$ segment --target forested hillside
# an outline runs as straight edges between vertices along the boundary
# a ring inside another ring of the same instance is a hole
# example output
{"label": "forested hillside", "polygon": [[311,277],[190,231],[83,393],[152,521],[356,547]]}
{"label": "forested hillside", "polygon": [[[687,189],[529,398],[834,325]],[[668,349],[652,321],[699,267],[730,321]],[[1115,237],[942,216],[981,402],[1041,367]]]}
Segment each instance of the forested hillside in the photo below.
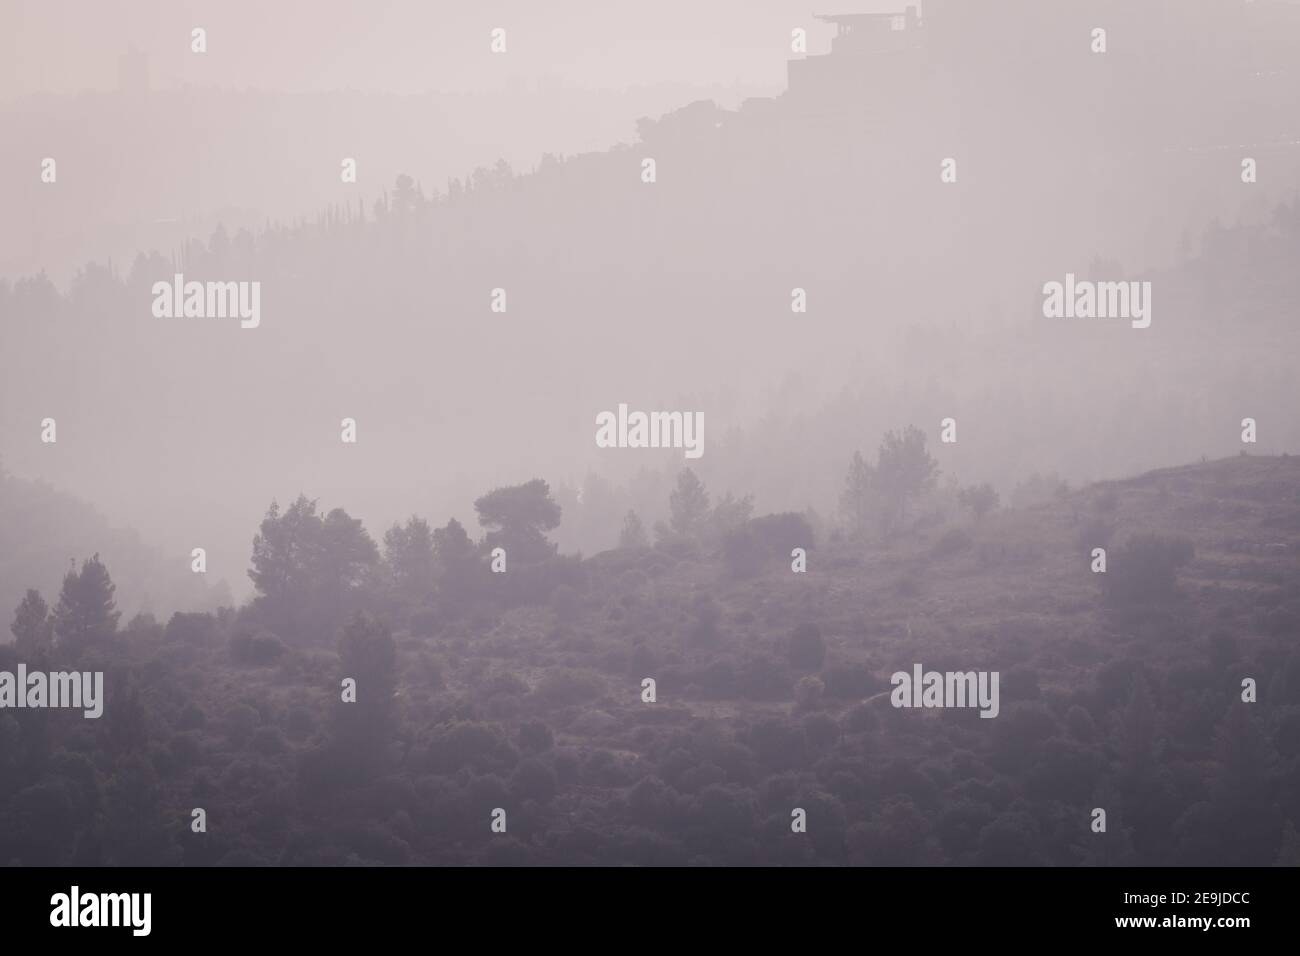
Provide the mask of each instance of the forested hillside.
{"label": "forested hillside", "polygon": [[[340,508],[323,513],[307,498],[268,510],[252,549],[257,598],[244,609],[95,625],[73,637],[20,613],[20,648],[0,648],[0,668],[24,659],[107,671],[109,706],[100,722],[65,713],[10,710],[0,717],[0,860],[23,863],[474,863],[1263,864],[1300,862],[1300,651],[1300,461],[1287,457],[1237,457],[1054,493],[1037,506],[1000,509],[996,497],[938,482],[922,439],[902,454],[929,474],[905,487],[892,483],[902,461],[886,448],[845,479],[842,519],[818,530],[801,514],[751,517],[748,499],[717,498],[685,471],[654,534],[629,514],[621,547],[581,560],[557,555],[543,534],[559,516],[542,480],[480,497],[478,541],[456,520],[436,529],[415,517],[375,537]],[[1002,670],[999,719],[983,721],[973,709],[924,712],[890,707],[890,673],[924,667]],[[65,588],[64,607],[99,596],[106,583],[93,576]],[[808,839],[790,834],[792,809],[806,812]],[[1107,833],[1089,829],[1093,807],[1109,812]],[[493,573],[495,547],[512,557],[505,573]],[[498,809],[509,819],[506,835],[489,829]],[[1106,573],[1096,573],[1095,547],[1110,552]],[[807,571],[794,571],[793,548],[805,549]],[[192,828],[195,808],[206,811],[205,832]]]}

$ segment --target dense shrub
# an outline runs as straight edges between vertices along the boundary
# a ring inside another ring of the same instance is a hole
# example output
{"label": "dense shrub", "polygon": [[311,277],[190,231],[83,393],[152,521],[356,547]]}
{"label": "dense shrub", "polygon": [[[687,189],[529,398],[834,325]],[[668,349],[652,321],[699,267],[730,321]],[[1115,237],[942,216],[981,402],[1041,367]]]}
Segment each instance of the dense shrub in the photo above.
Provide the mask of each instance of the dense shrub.
{"label": "dense shrub", "polygon": [[521,761],[516,767],[510,779],[510,791],[513,799],[520,802],[527,799],[531,799],[543,804],[549,802],[555,795],[557,788],[557,778],[554,770],[536,758],[528,758]]}
{"label": "dense shrub", "polygon": [[791,666],[798,670],[808,671],[821,669],[826,653],[826,646],[819,627],[812,623],[804,623],[795,628],[788,641],[786,655]]}
{"label": "dense shrub", "polygon": [[268,632],[239,632],[232,636],[229,643],[231,658],[236,664],[261,666],[273,663],[283,655],[284,647],[279,638]]}
{"label": "dense shrub", "polygon": [[581,603],[581,598],[576,588],[567,583],[560,583],[551,593],[548,602],[557,619],[563,622],[571,621],[577,616]]}
{"label": "dense shrub", "polygon": [[965,530],[961,528],[950,528],[943,533],[931,548],[932,555],[939,558],[952,556],[970,548],[973,542],[971,535]]}
{"label": "dense shrub", "polygon": [[529,684],[514,674],[506,671],[502,671],[494,674],[483,682],[476,691],[484,697],[489,698],[497,696],[519,697],[527,694],[530,690]]}
{"label": "dense shrub", "polygon": [[554,742],[552,732],[546,724],[540,721],[528,721],[520,725],[517,736],[517,741],[520,749],[526,753],[536,754],[550,750]]}
{"label": "dense shrub", "polygon": [[777,658],[762,652],[753,652],[742,660],[740,675],[740,693],[745,697],[752,700],[771,700],[788,698],[792,681],[789,673]]}
{"label": "dense shrub", "polygon": [[707,695],[723,697],[735,694],[737,682],[736,668],[731,658],[719,658],[711,661],[693,675],[692,679]]}
{"label": "dense shrub", "polygon": [[862,662],[842,661],[830,665],[823,673],[823,679],[828,696],[843,699],[865,698],[889,687],[888,682],[876,676],[867,664]]}
{"label": "dense shrub", "polygon": [[1106,597],[1112,605],[1121,606],[1167,602],[1177,596],[1177,570],[1192,560],[1194,553],[1193,541],[1183,536],[1170,536],[1155,534],[1143,534],[1132,537],[1121,547],[1110,553],[1104,581]]}
{"label": "dense shrub", "polygon": [[788,557],[791,550],[798,546],[810,552],[814,546],[814,531],[806,516],[802,514],[790,512],[760,516],[749,521],[748,525],[757,544],[770,554],[782,557]]}
{"label": "dense shrub", "polygon": [[759,573],[765,565],[774,560],[789,560],[793,549],[798,547],[810,552],[814,545],[814,532],[807,518],[799,513],[788,512],[767,515],[752,519],[723,538],[723,556],[728,569],[737,576],[744,577]]}
{"label": "dense shrub", "polygon": [[550,557],[535,563],[512,562],[508,553],[507,574],[489,574],[488,593],[494,595],[505,605],[531,605],[548,603],[555,590],[562,586],[570,587],[575,594],[560,599],[562,608],[567,600],[570,605],[577,603],[577,595],[585,586],[585,572],[579,557],[566,555]]}
{"label": "dense shrub", "polygon": [[591,671],[572,669],[558,669],[550,671],[543,676],[533,693],[538,700],[549,706],[562,706],[582,703],[591,699],[601,692],[603,685],[600,677]]}
{"label": "dense shrub", "polygon": [[821,705],[824,694],[824,686],[820,678],[813,675],[807,675],[799,679],[795,686],[795,702],[797,709],[802,711],[818,709]]}
{"label": "dense shrub", "polygon": [[828,749],[840,739],[842,732],[839,724],[834,718],[822,711],[807,714],[803,719],[802,725],[807,743],[814,751],[823,751]]}
{"label": "dense shrub", "polygon": [[175,612],[165,627],[164,636],[165,641],[186,643],[202,646],[210,646],[216,643],[219,635],[219,626],[212,614]]}
{"label": "dense shrub", "polygon": [[740,578],[752,577],[762,571],[770,557],[761,547],[751,527],[747,525],[727,533],[722,542],[722,553],[724,564],[731,575]]}
{"label": "dense shrub", "polygon": [[880,723],[871,704],[860,703],[849,710],[845,718],[844,725],[847,730],[854,733],[866,733],[875,731]]}
{"label": "dense shrub", "polygon": [[721,614],[721,607],[711,594],[697,594],[691,608],[692,618],[688,628],[688,636],[694,644],[710,644],[718,637]]}
{"label": "dense shrub", "polygon": [[429,770],[440,773],[452,773],[466,766],[483,773],[514,766],[517,756],[505,739],[497,725],[471,721],[454,720],[436,726],[429,735],[424,748],[424,764]]}
{"label": "dense shrub", "polygon": [[1115,524],[1108,518],[1093,516],[1083,521],[1076,535],[1075,542],[1080,552],[1086,555],[1090,555],[1092,548],[1108,547],[1116,529]]}

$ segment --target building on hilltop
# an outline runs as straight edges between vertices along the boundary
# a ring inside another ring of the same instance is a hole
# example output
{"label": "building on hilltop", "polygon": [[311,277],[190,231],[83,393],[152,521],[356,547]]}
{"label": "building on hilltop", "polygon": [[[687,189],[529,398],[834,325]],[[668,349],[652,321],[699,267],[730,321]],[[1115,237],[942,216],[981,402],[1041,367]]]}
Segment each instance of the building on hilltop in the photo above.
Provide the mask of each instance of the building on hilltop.
{"label": "building on hilltop", "polygon": [[909,6],[904,13],[817,15],[815,19],[836,25],[836,33],[829,53],[809,56],[789,61],[787,71],[788,89],[791,97],[832,102],[896,74],[903,60],[911,58],[923,41],[922,22],[915,6]]}

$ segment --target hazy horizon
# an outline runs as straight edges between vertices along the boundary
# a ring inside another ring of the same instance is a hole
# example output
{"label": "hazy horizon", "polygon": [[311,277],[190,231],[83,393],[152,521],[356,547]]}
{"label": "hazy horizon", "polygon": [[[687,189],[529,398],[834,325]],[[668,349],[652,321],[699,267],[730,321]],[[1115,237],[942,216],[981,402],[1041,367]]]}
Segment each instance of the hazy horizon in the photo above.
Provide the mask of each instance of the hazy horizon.
{"label": "hazy horizon", "polygon": [[[1166,420],[1166,439],[1136,436],[1085,451],[1049,422],[1004,417],[1015,390],[1060,404],[1058,418],[1150,414],[1104,384],[1122,366],[1155,362],[1171,388],[1187,390],[1184,372],[1221,348],[1195,288],[1205,237],[1216,227],[1267,235],[1276,208],[1296,197],[1299,130],[1269,126],[1287,101],[1274,65],[1298,33],[1275,28],[1265,49],[1246,25],[1213,41],[1257,67],[1232,87],[1235,59],[1204,68],[1194,94],[1226,124],[1201,133],[1193,110],[1178,104],[1146,129],[1135,125],[1144,103],[1178,89],[1126,39],[1165,29],[1175,55],[1201,57],[1198,31],[1233,4],[1206,0],[1203,6],[1111,5],[1113,50],[1090,59],[1086,38],[1041,91],[1019,85],[1019,72],[1039,62],[1023,30],[1060,46],[1085,19],[1063,6],[1055,36],[1040,9],[1010,1],[950,53],[957,7],[936,3],[932,36],[907,85],[870,89],[872,122],[864,126],[844,99],[827,114],[815,85],[786,90],[784,71],[852,63],[830,52],[833,29],[798,4],[716,5],[685,29],[661,6],[642,11],[645,23],[579,3],[567,18],[514,5],[454,12],[390,3],[379,17],[350,8],[336,18],[286,4],[264,20],[245,5],[99,7],[60,17],[60,4],[10,7],[29,37],[4,89],[45,95],[48,105],[6,115],[29,134],[0,149],[0,170],[33,228],[6,230],[11,261],[64,262],[50,277],[71,304],[105,281],[130,282],[129,298],[110,296],[122,332],[93,330],[94,354],[60,357],[51,374],[22,359],[23,348],[68,349],[74,331],[32,327],[12,341],[0,454],[15,477],[48,479],[181,561],[194,540],[210,543],[216,577],[246,597],[248,542],[268,503],[305,493],[358,515],[375,534],[411,513],[466,519],[473,499],[492,487],[537,476],[576,490],[594,474],[624,489],[664,485],[681,453],[609,454],[592,445],[593,415],[615,407],[706,408],[708,453],[694,466],[723,490],[755,494],[759,510],[834,510],[839,469],[889,427],[933,428],[963,407],[981,439],[938,449],[960,481],[991,481],[1005,494],[1038,473],[1083,483],[1230,452],[1236,411],[1215,422]],[[1156,275],[1157,318],[1149,329],[1047,324],[1035,311],[1043,282],[1094,269],[1113,279]],[[146,287],[179,271],[218,274],[225,259],[250,278],[270,271],[259,329],[155,319]],[[722,83],[726,76],[780,92],[714,107],[678,102],[638,116],[626,96],[568,118],[554,153],[531,107],[584,90]],[[1061,124],[1044,140],[1034,110],[1050,88],[1067,97],[1105,96],[1109,126],[1082,140]],[[374,221],[403,173],[438,203],[400,236],[391,222],[355,247],[344,222]],[[1295,449],[1296,426],[1277,417],[1290,389],[1257,375],[1237,402],[1271,415],[1267,448]],[[150,89],[67,95],[74,86],[115,89],[117,57],[128,42],[148,57]],[[615,538],[570,509],[558,536],[566,549],[600,550]],[[424,106],[450,100],[411,91],[448,84],[466,109],[435,116],[436,135],[411,129]],[[327,291],[354,258],[387,257],[384,270]],[[1240,183],[1232,138],[1260,157],[1259,182]],[[64,432],[55,448],[36,443],[34,426],[57,407]],[[578,53],[597,38],[641,51],[609,62]],[[654,150],[664,165],[663,183],[638,182],[635,158]],[[602,234],[646,261],[651,279],[632,275]],[[338,445],[338,421],[351,414],[363,423],[358,448]],[[489,311],[489,290],[513,285],[511,313]],[[489,52],[489,30],[498,20],[510,28],[506,54]],[[207,23],[207,53],[191,53],[187,24]],[[131,131],[130,146],[101,150],[112,123]],[[1058,373],[1082,361],[1100,378],[1067,383]],[[938,162],[960,154],[960,181],[943,184]],[[994,112],[990,92],[1023,100],[1016,113]],[[808,313],[790,313],[791,288],[808,287]],[[58,157],[58,183],[41,182],[39,159]],[[807,26],[807,55],[791,51],[791,25]],[[38,49],[60,80],[40,79],[29,53]],[[422,277],[424,254],[460,261]],[[483,252],[453,238],[461,214]],[[449,180],[478,187],[458,208]],[[122,254],[78,257],[87,240]],[[566,380],[549,407],[529,397]],[[65,112],[55,139],[31,136]],[[1023,65],[996,51],[1005,42],[1030,57]],[[372,94],[332,92],[366,77]],[[1022,365],[1010,349],[1039,349],[1037,360]],[[291,369],[301,387],[285,390],[274,379]],[[339,182],[347,156],[356,160],[355,181]],[[70,402],[79,391],[98,396],[92,408]],[[448,348],[475,356],[443,367]],[[493,343],[507,321],[518,341]],[[331,42],[348,54],[324,67]],[[1269,347],[1233,337],[1231,348]]]}
{"label": "hazy horizon", "polygon": [[[612,866],[1251,867],[1300,865],[1300,190],[1300,3],[1262,0],[845,0],[828,8],[778,0],[655,3],[9,0],[0,14],[0,607],[12,638],[0,635],[0,867]],[[1055,882],[1054,910],[1007,891],[996,903],[995,932],[1049,912],[1059,928],[1164,905],[1113,879],[1107,901]],[[100,869],[16,913],[47,928],[93,924],[76,891],[115,880]],[[1241,914],[1252,883],[1192,876],[1172,888],[1226,891],[1214,925]],[[149,878],[101,907],[148,936]],[[196,897],[237,926],[248,912],[204,890]],[[159,936],[183,912],[160,889]],[[387,896],[374,913],[426,910]],[[330,911],[366,916],[360,894]]]}

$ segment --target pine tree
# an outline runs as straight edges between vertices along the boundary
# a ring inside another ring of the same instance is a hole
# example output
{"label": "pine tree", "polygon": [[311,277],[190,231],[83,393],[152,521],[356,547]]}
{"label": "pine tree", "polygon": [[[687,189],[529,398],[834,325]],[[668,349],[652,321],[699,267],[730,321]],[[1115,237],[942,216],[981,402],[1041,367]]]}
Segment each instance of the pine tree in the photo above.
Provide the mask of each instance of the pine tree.
{"label": "pine tree", "polygon": [[859,451],[855,451],[851,461],[840,501],[840,511],[850,530],[854,535],[864,533],[869,525],[872,490],[872,468]]}
{"label": "pine tree", "polygon": [[17,649],[26,656],[37,654],[49,646],[52,640],[54,625],[54,620],[50,613],[47,603],[36,589],[28,589],[22,601],[17,607],[11,629],[14,635]]}
{"label": "pine tree", "polygon": [[252,566],[248,572],[258,592],[258,602],[272,628],[283,636],[332,633],[357,601],[357,597],[379,557],[378,548],[359,521],[337,507],[324,516],[318,513],[316,501],[301,495],[283,514],[273,501],[253,541]]}
{"label": "pine tree", "polygon": [[479,522],[487,531],[484,542],[488,548],[504,547],[513,563],[535,563],[547,560],[556,554],[556,546],[545,537],[545,532],[553,530],[560,525],[562,510],[551,496],[548,483],[541,479],[534,479],[521,485],[499,488],[477,499],[474,505],[479,517]]}
{"label": "pine tree", "polygon": [[91,559],[84,561],[79,572],[71,568],[64,579],[59,600],[54,612],[55,629],[61,642],[69,646],[80,647],[112,637],[116,632],[119,613],[116,609],[114,597],[115,587],[97,552]]}
{"label": "pine tree", "polygon": [[444,527],[436,529],[432,533],[437,580],[437,589],[442,606],[453,609],[464,608],[472,603],[482,583],[483,567],[474,544],[461,524],[453,517]]}
{"label": "pine tree", "polygon": [[876,485],[894,510],[896,519],[901,522],[905,516],[907,501],[932,487],[938,474],[938,464],[927,451],[925,433],[910,424],[901,435],[891,431],[886,434],[879,449],[875,473]]}
{"label": "pine tree", "polygon": [[670,524],[673,532],[683,535],[697,535],[709,513],[710,502],[708,493],[700,479],[689,469],[682,469],[678,476],[676,487],[670,495]]}
{"label": "pine tree", "polygon": [[384,548],[385,560],[392,575],[394,585],[398,593],[413,597],[419,596],[431,589],[434,576],[434,542],[433,533],[424,519],[412,515],[404,527],[396,523],[384,536]]}

